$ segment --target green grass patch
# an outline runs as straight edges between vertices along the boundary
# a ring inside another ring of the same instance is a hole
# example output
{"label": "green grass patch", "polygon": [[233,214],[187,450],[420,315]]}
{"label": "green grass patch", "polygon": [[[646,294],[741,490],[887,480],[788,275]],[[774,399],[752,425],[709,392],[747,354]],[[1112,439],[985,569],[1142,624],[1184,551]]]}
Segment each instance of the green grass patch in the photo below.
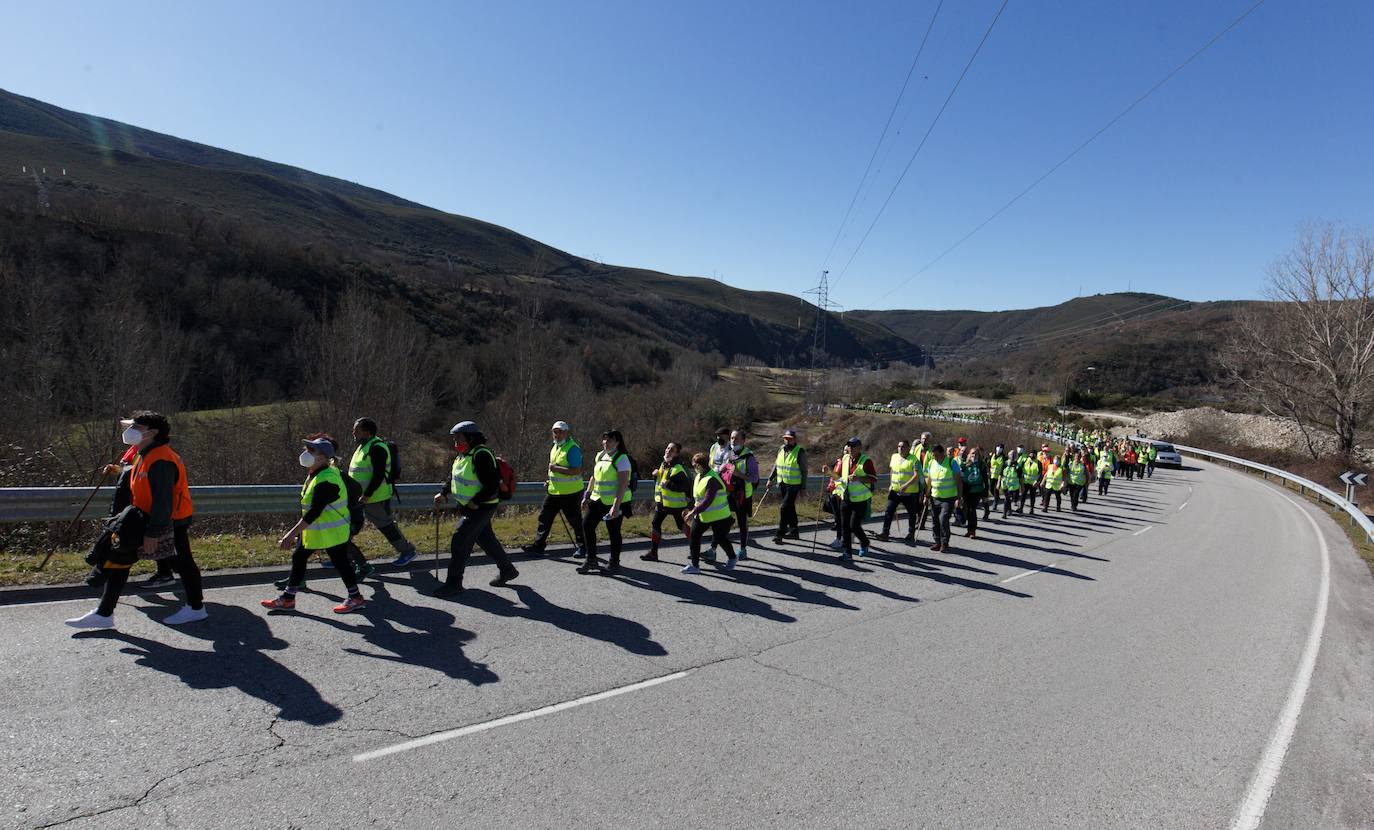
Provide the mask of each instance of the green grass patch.
{"label": "green grass patch", "polygon": [[[279,534],[197,534],[193,525],[191,539],[194,557],[203,571],[272,566],[289,567],[290,552],[282,550],[276,544]],[[85,548],[58,549],[43,570],[38,569],[44,554],[0,552],[0,586],[13,586],[75,583],[84,578],[90,567],[84,562]],[[533,540],[537,518],[535,510],[527,508],[506,508],[495,520],[494,529],[508,552],[517,553],[519,546]],[[402,514],[399,524],[407,538],[418,546],[423,558],[432,556],[435,548],[435,524],[430,514]],[[370,526],[354,540],[369,559],[385,562],[395,555],[380,533]],[[649,538],[651,509],[636,503],[636,515],[626,520],[622,533],[627,542]],[[778,500],[775,492],[759,509],[750,527],[772,527],[778,522]],[[440,549],[446,556],[450,537],[456,518],[453,514],[444,514],[439,522]],[[556,522],[549,540],[551,544],[566,544],[569,540],[561,522]],[[135,575],[152,572],[152,562],[139,562],[132,571]],[[670,518],[665,523],[669,541],[674,539],[676,529]],[[604,530],[599,536],[599,550],[604,555],[607,550]],[[803,522],[812,517],[813,505],[801,510]],[[289,528],[292,522],[283,519],[280,533]]]}

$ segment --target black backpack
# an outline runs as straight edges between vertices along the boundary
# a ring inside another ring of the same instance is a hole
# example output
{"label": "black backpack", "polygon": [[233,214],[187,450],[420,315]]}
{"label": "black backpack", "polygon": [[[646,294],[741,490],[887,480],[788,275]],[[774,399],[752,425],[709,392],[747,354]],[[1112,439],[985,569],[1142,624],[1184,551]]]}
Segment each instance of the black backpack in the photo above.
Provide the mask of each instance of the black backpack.
{"label": "black backpack", "polygon": [[401,481],[402,470],[399,454],[399,447],[393,440],[384,438],[378,438],[387,447],[390,461],[389,468],[386,472],[388,483],[394,486]]}

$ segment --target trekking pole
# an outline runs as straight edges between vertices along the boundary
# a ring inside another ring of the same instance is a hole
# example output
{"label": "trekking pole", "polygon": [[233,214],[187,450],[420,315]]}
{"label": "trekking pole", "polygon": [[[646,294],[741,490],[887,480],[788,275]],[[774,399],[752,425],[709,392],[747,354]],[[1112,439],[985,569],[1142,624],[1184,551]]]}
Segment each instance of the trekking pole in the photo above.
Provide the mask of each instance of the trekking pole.
{"label": "trekking pole", "polygon": [[[103,486],[107,476],[102,468],[98,481],[87,497],[76,516],[68,527],[66,535],[69,538],[75,531],[77,526],[85,512],[95,496]],[[55,553],[55,549],[50,549],[40,564],[37,570],[43,570]]]}
{"label": "trekking pole", "polygon": [[573,544],[576,549],[577,543],[575,536],[572,533],[570,527],[562,513],[558,513],[559,519],[563,526],[571,544]]}

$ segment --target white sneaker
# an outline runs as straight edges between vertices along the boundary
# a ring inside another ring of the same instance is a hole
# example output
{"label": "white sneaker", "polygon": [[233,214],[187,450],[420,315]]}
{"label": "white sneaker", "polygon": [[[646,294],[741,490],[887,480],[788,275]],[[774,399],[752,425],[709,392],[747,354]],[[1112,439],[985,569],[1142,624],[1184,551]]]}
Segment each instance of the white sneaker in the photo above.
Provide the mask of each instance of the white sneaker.
{"label": "white sneaker", "polygon": [[83,629],[111,629],[115,627],[113,615],[105,616],[99,614],[97,610],[93,610],[79,617],[65,620],[65,624],[74,628]]}
{"label": "white sneaker", "polygon": [[838,538],[834,540],[828,545],[833,549],[838,550],[842,548],[843,544],[842,540]]}
{"label": "white sneaker", "polygon": [[186,605],[168,617],[164,618],[163,623],[170,625],[177,625],[204,620],[208,617],[208,613],[203,607],[200,609],[194,609]]}
{"label": "white sneaker", "polygon": [[698,566],[689,563],[681,569],[680,573],[687,574],[700,574],[701,570]]}

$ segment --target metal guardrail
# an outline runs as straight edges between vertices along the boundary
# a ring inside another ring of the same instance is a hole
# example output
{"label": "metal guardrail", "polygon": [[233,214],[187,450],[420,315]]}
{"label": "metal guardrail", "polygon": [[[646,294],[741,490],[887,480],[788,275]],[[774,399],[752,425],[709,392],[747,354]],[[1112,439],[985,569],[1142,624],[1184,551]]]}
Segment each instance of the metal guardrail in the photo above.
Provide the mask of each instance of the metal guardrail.
{"label": "metal guardrail", "polygon": [[1361,508],[1330,489],[1314,482],[1281,469],[1221,453],[1181,445],[1171,441],[1134,435],[1130,440],[1137,441],[1162,441],[1170,444],[1181,453],[1250,469],[1260,472],[1266,480],[1271,476],[1297,485],[1301,496],[1312,490],[1320,502],[1327,502],[1347,513],[1353,526],[1359,526],[1370,540],[1374,542],[1374,524]]}
{"label": "metal guardrail", "polygon": [[[190,491],[197,516],[212,516],[294,514],[299,511],[300,487],[296,485],[236,485],[232,486],[191,486]],[[38,488],[0,488],[0,523],[62,521],[72,521],[91,492],[91,487],[42,487]],[[433,494],[440,488],[437,483],[412,483],[398,485],[400,502],[392,507],[402,511],[431,509]],[[505,504],[538,506],[543,500],[546,490],[544,482],[520,482],[512,499]],[[105,487],[86,511],[86,518],[94,519],[104,515],[110,488]],[[636,501],[643,504],[651,498],[653,483],[651,479],[640,479]],[[823,487],[828,477],[821,475],[808,476],[808,488]],[[888,480],[888,475],[879,475],[879,485]]]}

